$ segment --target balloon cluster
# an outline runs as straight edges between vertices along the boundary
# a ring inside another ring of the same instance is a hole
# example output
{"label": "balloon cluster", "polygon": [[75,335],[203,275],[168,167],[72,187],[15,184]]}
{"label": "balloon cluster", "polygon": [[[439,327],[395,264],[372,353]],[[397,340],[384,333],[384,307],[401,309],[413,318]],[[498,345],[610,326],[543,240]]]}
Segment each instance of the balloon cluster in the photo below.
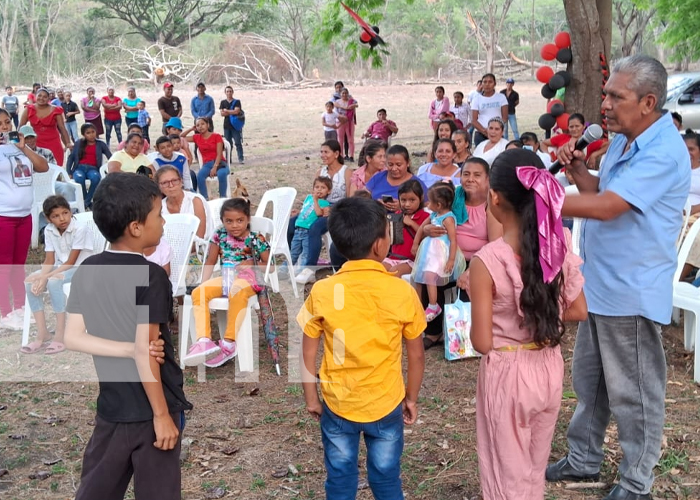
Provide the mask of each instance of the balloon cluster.
{"label": "balloon cluster", "polygon": [[[365,44],[369,44],[371,49],[375,47],[379,44],[377,37],[373,36],[369,31],[363,30],[360,36],[360,41]],[[372,26],[372,29],[378,36],[379,32],[379,26]]]}
{"label": "balloon cluster", "polygon": [[[549,130],[556,124],[563,129],[567,129],[569,114],[565,110],[563,103],[557,99],[553,99],[559,89],[566,87],[571,84],[571,74],[566,71],[555,72],[551,66],[542,66],[536,71],[536,79],[542,83],[541,95],[546,99],[552,99],[548,104],[546,113],[540,116],[539,125],[542,129]],[[572,59],[571,40],[569,33],[561,32],[555,36],[554,43],[547,44],[542,47],[540,53],[542,58],[546,61],[552,61],[556,59],[559,63],[566,64],[570,63]]]}

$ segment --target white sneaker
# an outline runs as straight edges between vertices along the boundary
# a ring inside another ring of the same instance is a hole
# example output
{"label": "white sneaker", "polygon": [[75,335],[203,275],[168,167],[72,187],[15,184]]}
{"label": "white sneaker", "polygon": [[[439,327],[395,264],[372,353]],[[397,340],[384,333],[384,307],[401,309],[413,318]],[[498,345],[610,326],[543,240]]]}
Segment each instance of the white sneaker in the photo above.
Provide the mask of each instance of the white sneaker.
{"label": "white sneaker", "polygon": [[12,313],[10,313],[4,317],[0,321],[0,327],[5,329],[16,330],[23,330],[23,318],[16,315]]}
{"label": "white sneaker", "polygon": [[310,281],[311,281],[315,278],[315,274],[314,271],[308,268],[304,268],[295,278],[295,281],[300,284],[305,284]]}
{"label": "white sneaker", "polygon": [[[24,321],[25,309],[26,306],[19,309],[16,309],[9,313],[15,317],[18,317],[22,322]],[[33,314],[30,314],[30,324],[34,324],[36,322],[34,318]]]}

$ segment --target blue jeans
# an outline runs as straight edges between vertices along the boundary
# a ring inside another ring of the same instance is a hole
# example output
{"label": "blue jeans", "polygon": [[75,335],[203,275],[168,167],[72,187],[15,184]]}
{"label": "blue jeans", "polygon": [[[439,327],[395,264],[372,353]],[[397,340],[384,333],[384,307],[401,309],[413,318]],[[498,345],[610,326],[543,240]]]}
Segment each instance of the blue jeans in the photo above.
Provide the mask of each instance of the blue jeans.
{"label": "blue jeans", "polygon": [[[91,201],[97,187],[101,179],[100,171],[96,168],[88,165],[79,164],[81,165],[76,166],[73,172],[73,180],[82,186],[82,188],[85,205],[87,207],[91,206]],[[86,180],[90,180],[90,186],[89,191],[86,187]]]}
{"label": "blue jeans", "polygon": [[12,121],[14,124],[15,129],[18,130],[19,117],[17,112],[13,112],[15,113],[9,113]]}
{"label": "blue jeans", "polygon": [[[214,165],[214,161],[211,161],[204,164],[200,169],[197,175],[197,181],[199,192],[204,198],[208,200],[208,196],[206,180],[208,177]],[[226,197],[228,176],[230,171],[226,163],[222,161],[219,168],[216,173],[219,183],[219,194],[221,198]]]}
{"label": "blue jeans", "polygon": [[302,263],[305,261],[308,250],[308,238],[309,230],[301,227],[295,227],[290,250],[291,254],[291,263],[296,266],[299,259]]}
{"label": "blue jeans", "polygon": [[126,117],[125,116],[125,121],[127,128],[132,124],[134,123],[138,123],[138,117],[132,117],[134,118]]}
{"label": "blue jeans", "polygon": [[75,121],[68,122],[68,121],[65,122],[66,128],[72,141],[75,143],[78,139],[78,134],[77,121],[73,120]]}
{"label": "blue jeans", "polygon": [[385,417],[377,421],[368,423],[358,423],[347,420],[335,414],[324,404],[320,423],[324,453],[324,460],[327,476],[325,484],[326,498],[334,500],[352,500],[356,498],[358,482],[358,458],[360,434],[363,433],[367,450],[367,465],[368,481],[375,500],[404,500],[402,489],[400,460],[404,446],[402,404]]}
{"label": "blue jeans", "polygon": [[[46,290],[48,291],[53,308],[55,313],[59,314],[65,312],[66,304],[66,297],[63,291],[63,285],[71,282],[72,276],[77,271],[77,266],[63,272],[63,278],[51,278],[47,281]],[[38,295],[34,295],[31,290],[33,283],[25,283],[25,288],[27,295],[28,304],[32,312],[44,311],[44,307],[43,294]],[[40,273],[38,271],[32,275]]]}
{"label": "blue jeans", "polygon": [[242,131],[243,130],[239,131],[233,128],[225,128],[224,131],[225,138],[229,143],[233,147],[235,143],[235,146],[239,163],[242,163],[244,160],[243,148],[242,143]]}
{"label": "blue jeans", "polygon": [[[316,266],[320,255],[322,244],[322,236],[328,231],[327,224],[327,217],[319,217],[311,226],[308,231],[306,255],[306,260],[301,262],[301,266]],[[288,243],[291,249],[295,231],[295,225],[297,218],[297,216],[290,218],[287,236]]]}
{"label": "blue jeans", "polygon": [[515,141],[520,139],[517,123],[516,114],[509,114],[507,123],[505,125],[504,137],[509,140],[509,133],[508,135],[509,127],[513,132],[513,137]]}
{"label": "blue jeans", "polygon": [[121,127],[122,121],[121,119],[117,120],[109,120],[105,119],[104,123],[106,131],[106,142],[109,147],[110,143],[111,135],[113,128],[116,133],[118,143],[122,143],[122,138]]}

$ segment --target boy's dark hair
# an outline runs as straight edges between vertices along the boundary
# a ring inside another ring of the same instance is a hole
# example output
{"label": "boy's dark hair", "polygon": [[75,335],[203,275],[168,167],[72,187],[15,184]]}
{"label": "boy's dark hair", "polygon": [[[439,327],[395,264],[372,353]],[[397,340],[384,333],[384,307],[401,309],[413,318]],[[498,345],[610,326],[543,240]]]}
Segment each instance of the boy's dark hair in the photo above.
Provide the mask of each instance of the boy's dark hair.
{"label": "boy's dark hair", "polygon": [[325,106],[332,105],[330,106],[334,106],[334,102],[333,101],[329,101],[325,103]]}
{"label": "boy's dark hair", "polygon": [[684,124],[683,123],[683,119],[681,114],[675,111],[671,113],[672,120],[673,119],[674,119],[679,122],[680,125]]}
{"label": "boy's dark hair", "polygon": [[508,149],[512,147],[510,146],[514,146],[521,149],[523,148],[523,144],[521,140],[519,140],[515,139],[517,140],[512,140],[506,144],[506,148],[504,149]]}
{"label": "boy's dark hair", "polygon": [[521,134],[520,139],[523,143],[527,141],[528,142],[532,142],[537,143],[539,142],[538,138],[536,134],[532,132],[523,132],[525,133]]}
{"label": "boy's dark hair", "polygon": [[114,172],[105,177],[98,185],[94,195],[92,211],[95,224],[108,242],[113,243],[122,237],[129,224],[135,221],[140,223],[144,222],[153,208],[154,199],[160,200],[162,196],[157,185],[151,180],[144,176],[132,173]]}
{"label": "boy's dark hair", "polygon": [[145,108],[146,104],[146,101],[142,99],[137,103],[137,107],[139,103],[140,104],[143,104]]}
{"label": "boy's dark hair", "polygon": [[429,199],[437,202],[444,208],[451,208],[455,197],[455,188],[451,181],[449,182],[441,181],[434,184],[429,188],[428,193]]}
{"label": "boy's dark hair", "polygon": [[175,139],[179,140],[181,139],[180,135],[176,134],[171,134],[167,136],[170,141],[175,140]]}
{"label": "boy's dark hair", "polygon": [[418,197],[421,202],[420,206],[422,207],[423,205],[424,192],[421,183],[416,179],[410,179],[399,186],[398,192],[399,198],[401,194],[412,193]]}
{"label": "boy's dark hair", "polygon": [[246,217],[250,218],[250,201],[243,198],[230,198],[225,201],[222,205],[220,211],[220,218],[223,222],[224,215],[226,211],[234,210],[242,212]]}
{"label": "boy's dark hair", "polygon": [[339,85],[340,85],[342,89],[343,88],[345,87],[343,82],[341,81],[336,81],[334,84],[334,88],[338,86]]}
{"label": "boy's dark hair", "polygon": [[329,190],[329,192],[332,190],[333,186],[332,180],[328,177],[319,176],[314,179],[312,186],[313,186],[317,183],[320,183],[326,186]]}
{"label": "boy's dark hair", "polygon": [[42,208],[43,213],[47,220],[48,220],[52,211],[58,208],[64,208],[71,212],[71,208],[69,203],[63,196],[57,195],[53,195],[46,198],[43,203]]}
{"label": "boy's dark hair", "polygon": [[544,282],[542,268],[539,260],[540,244],[534,191],[526,189],[517,177],[516,168],[520,166],[533,166],[543,169],[544,165],[536,153],[522,149],[511,149],[503,152],[493,162],[490,178],[490,185],[493,190],[501,195],[514,212],[519,214],[521,221],[521,272],[523,288],[520,298],[520,306],[524,314],[523,326],[534,332],[534,340],[538,346],[557,346],[564,332],[564,327],[559,314],[559,303],[561,296],[562,272],[549,284]]}
{"label": "boy's dark hair", "polygon": [[349,197],[341,200],[334,205],[330,212],[328,220],[328,229],[336,249],[349,260],[357,260],[367,258],[374,244],[378,239],[386,237],[387,220],[385,208],[375,201],[363,198]]}
{"label": "boy's dark hair", "polygon": [[373,199],[371,193],[365,190],[357,190],[352,196],[352,197],[361,198],[372,200]]}
{"label": "boy's dark hair", "polygon": [[155,146],[157,150],[158,148],[161,144],[172,142],[169,136],[160,136],[156,141],[156,142]]}
{"label": "boy's dark hair", "polygon": [[9,86],[6,86],[5,90],[12,90],[13,88],[14,87],[7,85]]}
{"label": "boy's dark hair", "polygon": [[453,94],[454,97],[454,95],[458,95],[462,98],[464,98],[464,96],[463,92],[459,91],[455,91]]}

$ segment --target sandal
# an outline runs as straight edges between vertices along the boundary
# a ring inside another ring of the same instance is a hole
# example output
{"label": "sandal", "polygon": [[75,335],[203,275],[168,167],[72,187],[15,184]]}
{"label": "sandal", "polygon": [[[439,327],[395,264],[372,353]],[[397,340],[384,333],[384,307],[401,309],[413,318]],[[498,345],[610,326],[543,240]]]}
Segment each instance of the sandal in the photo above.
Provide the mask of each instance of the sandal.
{"label": "sandal", "polygon": [[432,339],[427,336],[423,336],[423,342],[424,350],[427,350],[437,345],[441,345],[444,344],[444,338],[442,335],[439,339],[435,340]]}
{"label": "sandal", "polygon": [[62,352],[66,349],[63,343],[55,341],[52,341],[46,346],[44,350],[44,354],[48,355],[52,355],[57,354]]}
{"label": "sandal", "polygon": [[36,340],[20,348],[20,353],[25,354],[35,354],[44,350],[51,343],[48,341],[42,341]]}

